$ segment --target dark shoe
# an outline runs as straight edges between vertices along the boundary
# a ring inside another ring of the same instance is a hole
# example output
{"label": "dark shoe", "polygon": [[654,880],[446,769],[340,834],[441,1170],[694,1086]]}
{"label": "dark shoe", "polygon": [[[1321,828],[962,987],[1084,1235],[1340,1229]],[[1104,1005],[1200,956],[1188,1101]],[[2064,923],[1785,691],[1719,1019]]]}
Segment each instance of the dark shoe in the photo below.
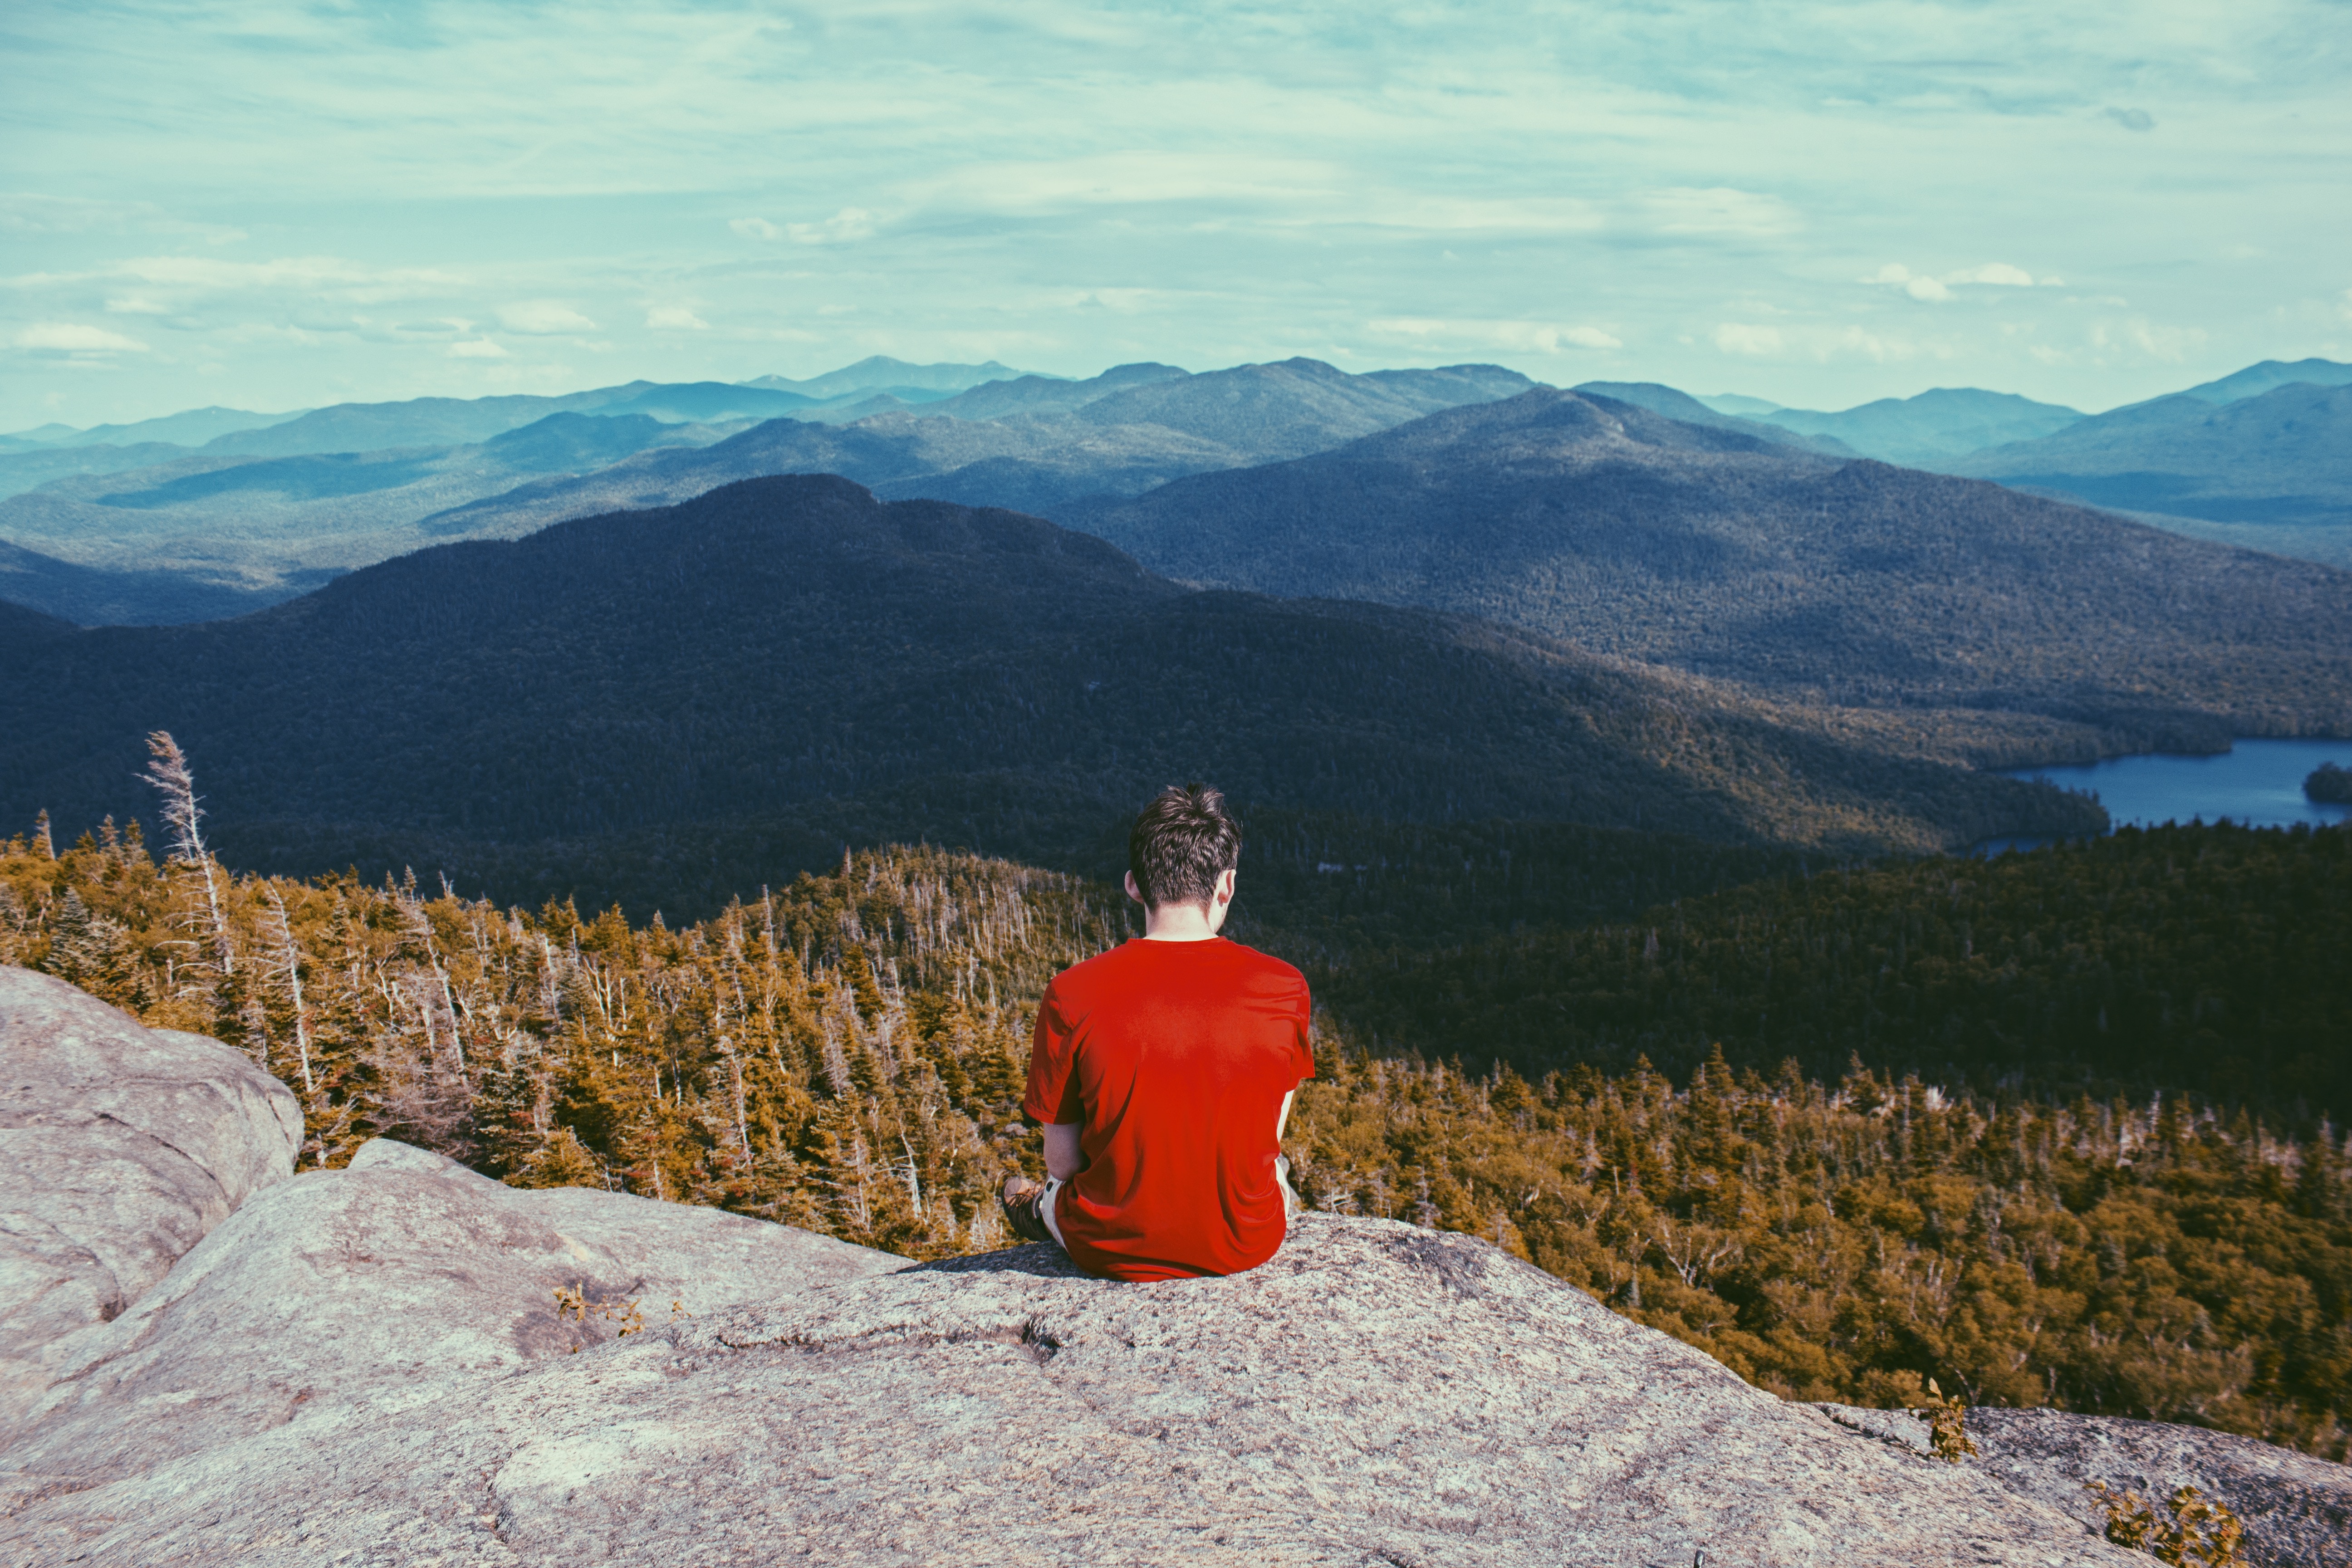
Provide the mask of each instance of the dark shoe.
{"label": "dark shoe", "polygon": [[1051,1243],[1053,1238],[1041,1215],[1039,1203],[1046,1188],[1024,1176],[1017,1174],[1007,1178],[1000,1194],[1000,1207],[1008,1226],[1015,1235],[1027,1241]]}

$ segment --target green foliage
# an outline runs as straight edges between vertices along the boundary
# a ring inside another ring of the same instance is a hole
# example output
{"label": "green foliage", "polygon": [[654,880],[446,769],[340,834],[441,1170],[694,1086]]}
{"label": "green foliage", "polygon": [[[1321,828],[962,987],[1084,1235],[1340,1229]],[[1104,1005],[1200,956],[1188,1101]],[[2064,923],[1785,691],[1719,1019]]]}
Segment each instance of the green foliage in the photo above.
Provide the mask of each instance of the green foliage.
{"label": "green foliage", "polygon": [[1935,857],[1767,880],[1596,928],[1541,928],[1439,952],[1366,949],[1312,975],[1328,1006],[1387,1040],[1476,1062],[1501,1057],[1528,1073],[1580,1061],[1622,1072],[1643,1058],[1679,1076],[1692,1072],[1717,1043],[1734,1063],[1767,1068],[1792,1057],[1809,1075],[1834,1079],[1853,1058],[1986,1095],[2111,1096],[2189,1089],[2309,1131],[2323,1115],[2352,1116],[2352,833],[2260,831],[2222,826],[2125,830],[2106,838],[1988,860]]}
{"label": "green foliage", "polygon": [[2183,1485],[2169,1497],[2165,1519],[2138,1492],[2113,1490],[2103,1482],[2092,1481],[2086,1488],[2102,1502],[2106,1518],[2105,1537],[2113,1543],[2149,1553],[2163,1563],[2192,1568],[2243,1568],[2242,1524],[2226,1506],[2204,1498],[2196,1487]]}
{"label": "green foliage", "polygon": [[2315,802],[2336,804],[2352,804],[2352,771],[2332,762],[2323,763],[2305,779],[2303,788],[2305,796]]}
{"label": "green foliage", "polygon": [[1932,1452],[1937,1457],[1957,1465],[1979,1451],[1973,1440],[1967,1433],[1965,1424],[1966,1404],[1957,1395],[1945,1395],[1935,1379],[1927,1379],[1927,1403],[1915,1410],[1929,1423]]}

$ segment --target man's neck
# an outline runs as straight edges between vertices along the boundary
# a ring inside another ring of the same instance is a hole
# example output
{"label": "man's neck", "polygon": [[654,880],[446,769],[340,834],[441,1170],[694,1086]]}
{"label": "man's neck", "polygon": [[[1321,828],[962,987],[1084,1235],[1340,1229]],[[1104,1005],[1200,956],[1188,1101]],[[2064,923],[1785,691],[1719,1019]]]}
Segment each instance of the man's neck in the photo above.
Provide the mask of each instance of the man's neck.
{"label": "man's neck", "polygon": [[1206,942],[1216,937],[1218,921],[1213,921],[1209,909],[1204,905],[1170,903],[1155,909],[1146,908],[1144,939],[1156,942]]}

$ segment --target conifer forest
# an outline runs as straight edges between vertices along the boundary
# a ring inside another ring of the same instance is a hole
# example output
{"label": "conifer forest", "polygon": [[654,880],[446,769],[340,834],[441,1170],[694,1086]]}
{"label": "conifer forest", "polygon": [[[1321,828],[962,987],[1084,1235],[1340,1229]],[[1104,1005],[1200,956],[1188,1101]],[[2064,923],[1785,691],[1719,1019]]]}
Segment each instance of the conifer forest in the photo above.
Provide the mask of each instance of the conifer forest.
{"label": "conifer forest", "polygon": [[[1532,881],[1490,874],[1486,893],[1401,874],[1384,896],[1380,858],[1318,860],[1305,825],[1281,825],[1246,856],[1236,936],[1302,964],[1318,991],[1318,1078],[1302,1090],[1286,1144],[1309,1205],[1477,1234],[1787,1397],[1914,1405],[1928,1378],[1978,1404],[2053,1407],[2207,1425],[2342,1459],[2352,1443],[2352,1170],[2340,1042],[2352,1036],[2352,841],[2345,833],[2168,827],[1989,860],[1936,858],[1835,869],[1759,851],[1735,863],[1660,837],[1532,848],[1564,883],[1543,921]],[[677,925],[573,907],[502,908],[423,878],[262,877],[226,868],[205,842],[175,748],[160,755],[163,837],[110,819],[68,842],[47,823],[0,845],[0,961],[50,972],[160,1026],[205,1032],[242,1049],[294,1089],[307,1116],[302,1166],[336,1166],[377,1134],[424,1144],[519,1186],[592,1185],[779,1220],[919,1258],[1004,1245],[993,1192],[1009,1170],[1041,1171],[1039,1143],[1018,1116],[1033,1005],[1050,975],[1139,929],[1108,883],[927,847],[847,853],[836,871],[744,892],[716,917]]]}

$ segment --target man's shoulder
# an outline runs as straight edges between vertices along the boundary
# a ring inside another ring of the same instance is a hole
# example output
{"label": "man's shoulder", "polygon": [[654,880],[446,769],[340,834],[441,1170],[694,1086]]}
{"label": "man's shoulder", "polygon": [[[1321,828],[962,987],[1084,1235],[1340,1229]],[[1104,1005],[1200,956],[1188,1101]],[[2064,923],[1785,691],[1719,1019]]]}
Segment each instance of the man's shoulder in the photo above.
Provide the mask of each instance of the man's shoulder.
{"label": "man's shoulder", "polygon": [[1224,939],[1224,942],[1236,964],[1261,975],[1269,983],[1290,984],[1303,990],[1307,984],[1301,970],[1285,961],[1242,943]]}
{"label": "man's shoulder", "polygon": [[[1070,999],[1108,987],[1125,989],[1139,982],[1177,980],[1183,970],[1170,973],[1159,961],[1167,955],[1152,950],[1164,945],[1135,938],[1064,970],[1052,981],[1049,991],[1061,999]],[[1233,979],[1246,978],[1253,985],[1273,990],[1307,990],[1305,975],[1295,966],[1275,956],[1228,939],[1220,938],[1203,945],[1200,956],[1212,960],[1217,971]]]}

